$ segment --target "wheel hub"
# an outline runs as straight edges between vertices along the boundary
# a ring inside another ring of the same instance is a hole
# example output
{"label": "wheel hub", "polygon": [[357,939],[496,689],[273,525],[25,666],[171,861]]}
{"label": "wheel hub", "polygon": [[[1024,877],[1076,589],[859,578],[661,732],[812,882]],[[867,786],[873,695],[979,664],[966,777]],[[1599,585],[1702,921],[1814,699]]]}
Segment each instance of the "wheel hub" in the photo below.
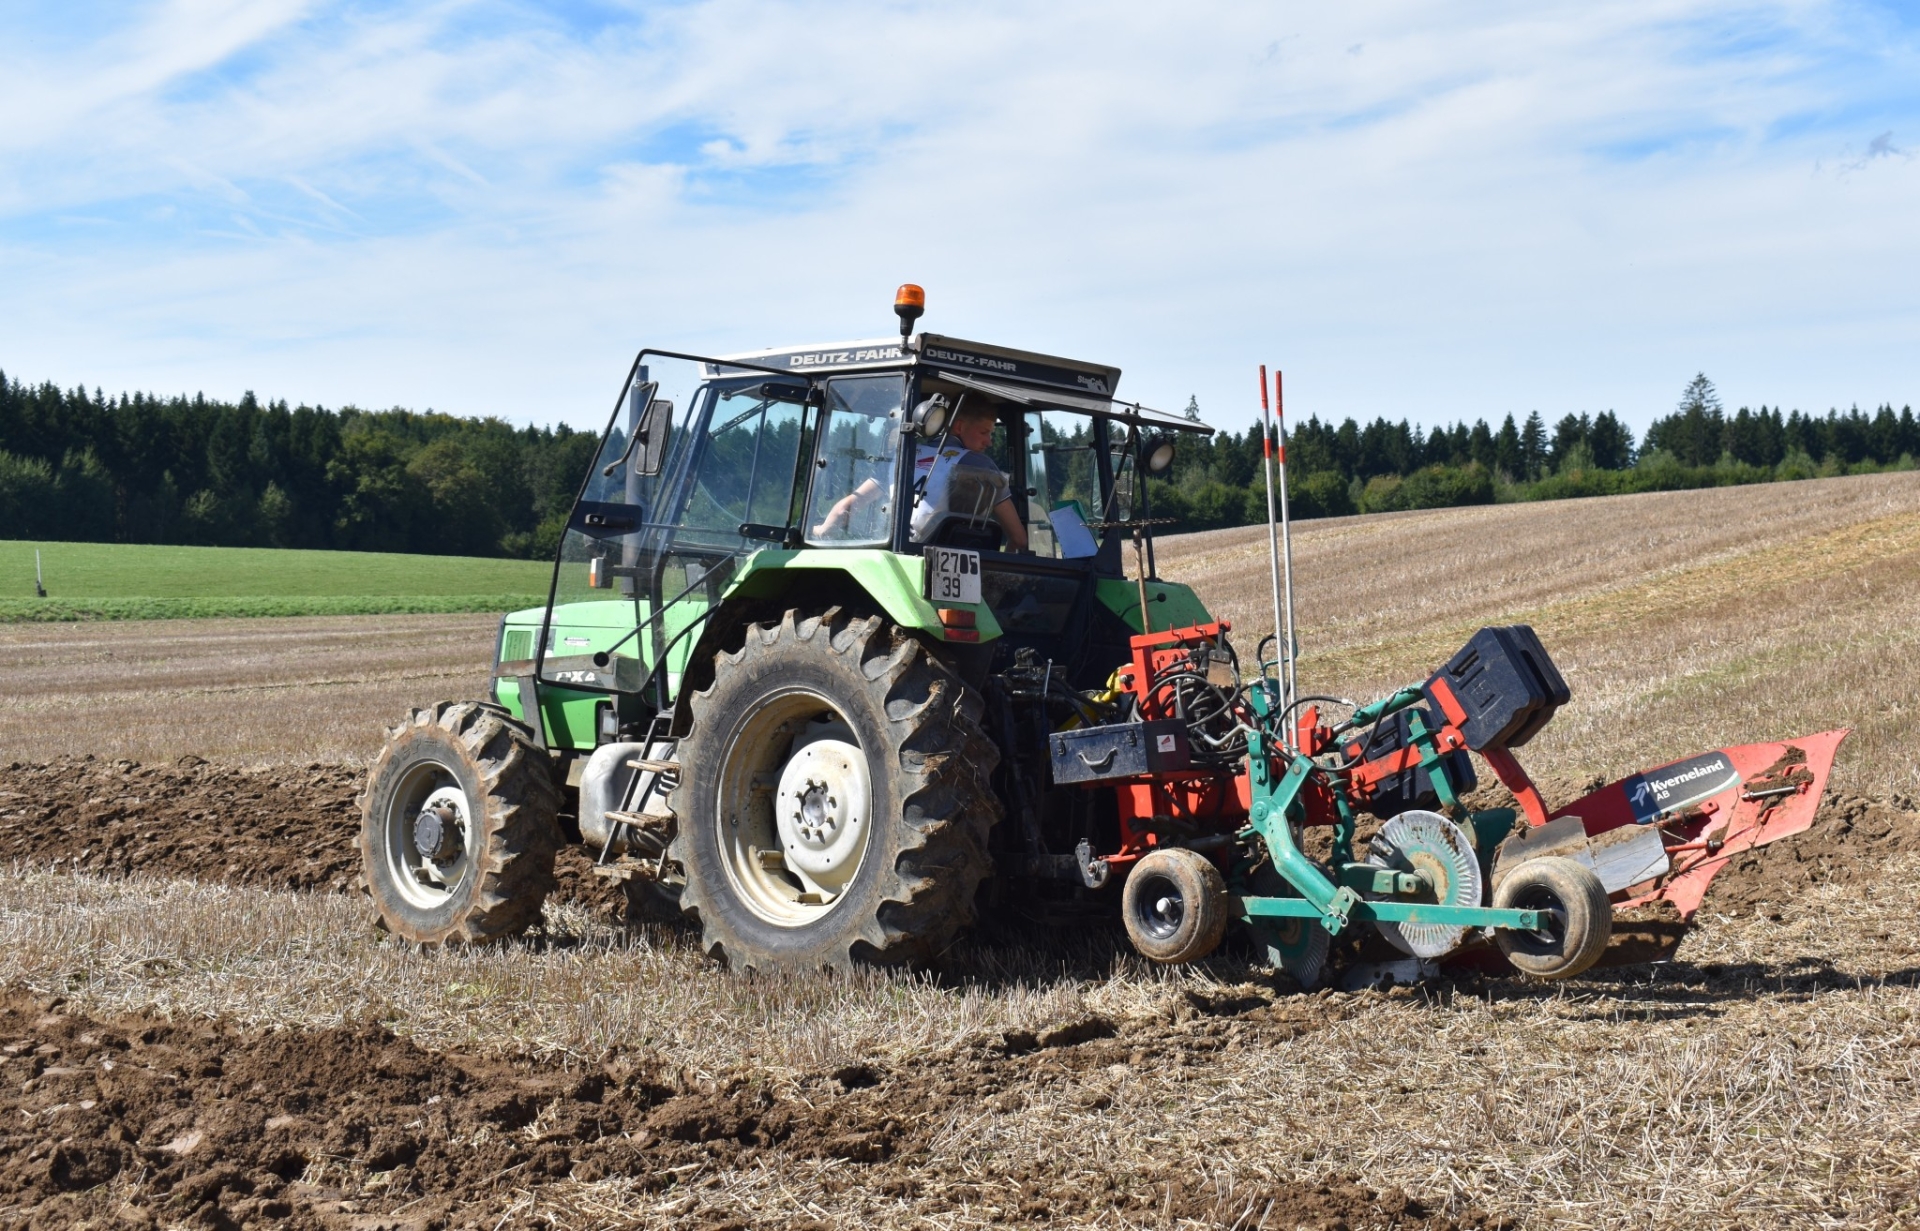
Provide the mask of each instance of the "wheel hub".
{"label": "wheel hub", "polygon": [[446,767],[431,763],[414,767],[400,785],[384,821],[384,848],[390,879],[396,891],[418,909],[434,909],[444,904],[473,868],[467,853],[476,817],[467,795]]}
{"label": "wheel hub", "polygon": [[417,816],[414,827],[413,840],[416,851],[423,857],[436,863],[444,863],[459,854],[464,848],[464,837],[457,807],[449,801],[435,797]]}
{"label": "wheel hub", "polygon": [[1172,883],[1157,877],[1160,883],[1147,886],[1148,893],[1140,899],[1140,907],[1136,907],[1139,926],[1148,935],[1162,939],[1173,936],[1179,929],[1186,915],[1185,904]]}
{"label": "wheel hub", "polygon": [[810,891],[830,900],[844,890],[858,865],[872,818],[871,793],[865,756],[855,744],[826,737],[806,744],[794,753],[782,770],[775,798],[775,823],[787,867]]}
{"label": "wheel hub", "polygon": [[796,832],[800,840],[810,848],[823,849],[829,845],[840,820],[836,812],[838,801],[831,793],[827,784],[809,778],[802,788],[799,810],[794,819]]}

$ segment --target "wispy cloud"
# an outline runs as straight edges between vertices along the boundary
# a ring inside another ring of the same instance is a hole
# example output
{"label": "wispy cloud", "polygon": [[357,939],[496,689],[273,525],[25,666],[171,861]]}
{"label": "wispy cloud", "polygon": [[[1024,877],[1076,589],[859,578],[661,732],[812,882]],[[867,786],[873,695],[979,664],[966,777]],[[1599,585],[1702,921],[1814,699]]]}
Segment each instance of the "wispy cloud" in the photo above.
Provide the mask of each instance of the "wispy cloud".
{"label": "wispy cloud", "polygon": [[[1910,363],[1920,233],[1909,220],[1920,173],[1893,138],[1920,115],[1920,47],[1897,10],[1836,3],[1389,4],[1362,9],[1150,4],[580,3],[455,0],[381,6],[285,0],[179,0],[133,8],[96,32],[52,6],[0,21],[0,365],[22,376],[426,406],[586,422],[640,342],[723,349],[886,331],[891,286],[910,277],[930,286],[929,328],[1117,361],[1136,395],[1243,421],[1254,362],[1284,362],[1300,412],[1447,416],[1615,407],[1643,420],[1704,366],[1731,398],[1815,404],[1920,397]],[[1808,177],[1842,143],[1877,174]]]}

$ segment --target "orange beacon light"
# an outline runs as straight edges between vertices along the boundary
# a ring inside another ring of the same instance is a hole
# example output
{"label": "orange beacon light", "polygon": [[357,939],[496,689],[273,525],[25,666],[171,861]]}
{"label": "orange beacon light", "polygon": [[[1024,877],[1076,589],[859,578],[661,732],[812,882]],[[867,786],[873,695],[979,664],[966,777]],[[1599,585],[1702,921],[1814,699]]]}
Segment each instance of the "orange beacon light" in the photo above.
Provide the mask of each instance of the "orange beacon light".
{"label": "orange beacon light", "polygon": [[896,292],[894,309],[901,322],[901,335],[904,342],[912,333],[915,321],[925,312],[925,293],[922,287],[914,284],[902,284]]}

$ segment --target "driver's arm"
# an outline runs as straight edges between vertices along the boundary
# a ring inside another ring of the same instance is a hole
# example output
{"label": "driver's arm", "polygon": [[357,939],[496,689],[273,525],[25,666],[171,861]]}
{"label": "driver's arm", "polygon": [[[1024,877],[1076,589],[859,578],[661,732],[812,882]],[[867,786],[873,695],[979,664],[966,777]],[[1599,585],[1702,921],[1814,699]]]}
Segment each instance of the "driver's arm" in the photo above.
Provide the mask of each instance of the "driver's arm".
{"label": "driver's arm", "polygon": [[1006,545],[1014,551],[1026,551],[1028,547],[1028,535],[1026,526],[1019,516],[1011,497],[997,502],[993,510],[996,519],[1003,530]]}
{"label": "driver's arm", "polygon": [[875,498],[881,490],[881,485],[874,478],[868,478],[859,485],[854,492],[842,498],[833,505],[824,519],[810,530],[811,537],[824,537],[847,525],[855,511]]}

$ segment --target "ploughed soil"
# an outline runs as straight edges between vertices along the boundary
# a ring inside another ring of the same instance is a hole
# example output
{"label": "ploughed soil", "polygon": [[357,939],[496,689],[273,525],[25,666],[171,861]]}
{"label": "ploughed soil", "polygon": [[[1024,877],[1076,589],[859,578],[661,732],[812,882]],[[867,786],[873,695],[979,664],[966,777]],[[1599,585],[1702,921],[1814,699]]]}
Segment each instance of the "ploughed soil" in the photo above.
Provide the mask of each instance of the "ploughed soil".
{"label": "ploughed soil", "polygon": [[[82,756],[40,764],[10,763],[0,767],[0,864],[16,861],[103,874],[145,872],[293,890],[345,891],[354,887],[361,868],[356,843],[360,820],[356,799],[365,771],[332,763],[250,770],[219,765],[189,755],[174,763],[148,765]],[[555,863],[558,886],[552,898],[615,912],[625,910],[625,894],[591,872],[591,854],[570,844]]]}
{"label": "ploughed soil", "polygon": [[[642,1051],[562,1063],[426,1050],[371,1021],[333,1029],[268,1031],[139,1016],[103,1021],[17,991],[0,991],[0,1226],[393,1227],[494,1226],[530,1188],[613,1180],[664,1201],[683,1188],[685,1226],[733,1225],[690,1182],[720,1167],[834,1161],[833,1183],[897,1198],[929,1212],[1017,1192],[1022,1222],[1080,1222],[1116,1211],[1158,1224],[1173,1219],[1329,1228],[1486,1226],[1485,1218],[1449,1219],[1398,1192],[1374,1193],[1336,1174],[1319,1183],[1242,1189],[1225,1198],[1175,1163],[1097,1188],[1058,1169],[942,1176],[930,1157],[936,1135],[966,1109],[1116,1065],[1203,1063],[1239,1029],[1287,1039],[1355,1011],[1321,997],[1213,1001],[1193,991],[1174,1029],[1139,1030],[1093,1017],[1039,1033],[979,1038],[894,1071],[877,1064],[815,1074],[775,1090],[748,1071],[692,1078]],[[0,766],[0,865],[14,861],[112,874],[141,871],[313,891],[354,890],[359,770],[327,764],[247,771],[190,758],[159,766],[89,758]],[[1913,801],[1833,792],[1810,831],[1737,858],[1716,881],[1707,908],[1728,913],[1785,904],[1813,883],[1862,881],[1920,837]],[[586,851],[563,852],[557,896],[610,910],[625,905],[619,892],[591,875]]]}
{"label": "ploughed soil", "polygon": [[[1047,1032],[981,1039],[898,1072],[864,1065],[810,1076],[777,1095],[739,1073],[696,1082],[641,1054],[609,1053],[592,1063],[567,1065],[425,1050],[372,1022],[325,1030],[244,1031],[217,1024],[142,1017],[96,1020],[52,1001],[0,995],[0,1223],[21,1227],[118,1226],[427,1228],[496,1225],[529,1185],[621,1178],[661,1200],[683,1179],[764,1156],[839,1161],[836,1183],[914,1200],[973,1201],[1017,1191],[1022,1222],[1077,1221],[1111,1211],[1160,1222],[1184,1217],[1222,1226],[1241,1221],[1314,1228],[1491,1226],[1484,1218],[1443,1218],[1396,1191],[1379,1195],[1343,1178],[1218,1195],[1200,1187],[1179,1165],[1104,1189],[1058,1175],[970,1173],[951,1182],[929,1176],[925,1155],[932,1137],[963,1108],[1109,1065],[1175,1061],[1225,1044],[1226,1017],[1249,1018],[1243,1007],[1194,996],[1183,1027],[1130,1041],[1102,1018],[1070,1023]],[[1323,1005],[1281,1003],[1255,1010],[1262,1029],[1288,1037],[1326,1019]],[[688,1192],[681,1226],[740,1226],[702,1213],[698,1190]]]}
{"label": "ploughed soil", "polygon": [[1851,884],[1873,878],[1880,866],[1913,848],[1920,835],[1920,814],[1913,801],[1901,795],[1887,798],[1829,790],[1811,828],[1796,836],[1735,855],[1715,878],[1703,909],[1727,913],[1787,904],[1810,886],[1826,883]]}
{"label": "ploughed soil", "polygon": [[[38,764],[0,765],[0,864],[17,861],[109,874],[141,871],[297,890],[347,891],[358,877],[356,796],[363,776],[358,768],[316,763],[293,768],[240,769],[186,757],[175,763],[148,765],[85,756]],[[1830,791],[1809,831],[1734,858],[1714,881],[1705,906],[1722,913],[1789,901],[1808,885],[1828,882],[1848,884],[1870,877],[1886,859],[1920,841],[1920,812],[1911,799]],[[559,855],[555,898],[615,912],[625,909],[625,895],[592,873],[590,853],[570,844]]]}

